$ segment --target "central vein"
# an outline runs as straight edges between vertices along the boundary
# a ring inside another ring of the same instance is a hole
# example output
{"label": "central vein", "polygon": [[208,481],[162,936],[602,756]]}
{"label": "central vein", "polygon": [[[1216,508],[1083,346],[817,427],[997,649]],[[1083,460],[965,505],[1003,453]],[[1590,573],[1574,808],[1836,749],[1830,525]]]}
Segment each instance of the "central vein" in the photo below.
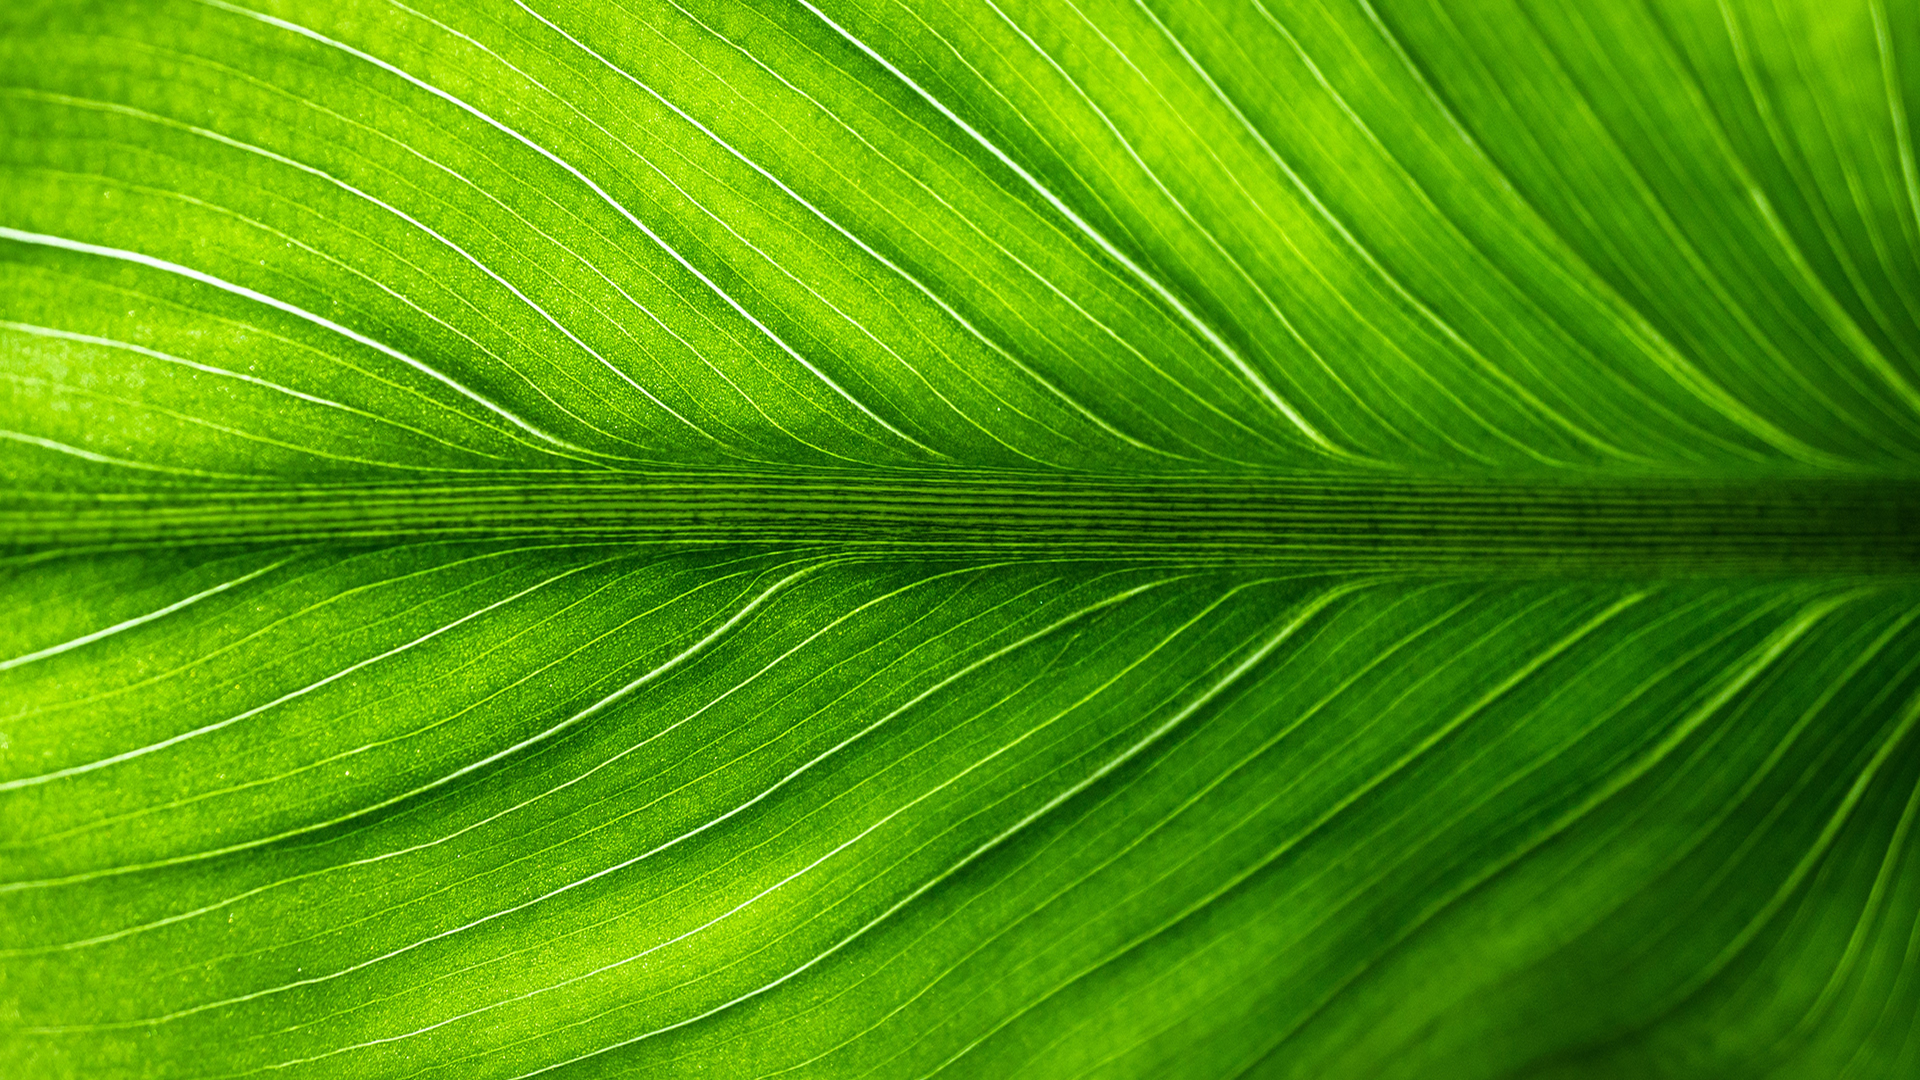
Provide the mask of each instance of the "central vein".
{"label": "central vein", "polygon": [[333,542],[540,536],[654,544],[761,544],[830,546],[856,552],[971,553],[984,551],[1225,563],[1287,563],[1445,569],[1697,569],[1867,572],[1920,571],[1920,481],[1659,481],[1565,484],[1285,476],[1128,478],[986,474],[660,473],[581,478],[579,474],[398,485],[171,488],[100,494],[15,493],[0,500],[0,546],[22,548]]}

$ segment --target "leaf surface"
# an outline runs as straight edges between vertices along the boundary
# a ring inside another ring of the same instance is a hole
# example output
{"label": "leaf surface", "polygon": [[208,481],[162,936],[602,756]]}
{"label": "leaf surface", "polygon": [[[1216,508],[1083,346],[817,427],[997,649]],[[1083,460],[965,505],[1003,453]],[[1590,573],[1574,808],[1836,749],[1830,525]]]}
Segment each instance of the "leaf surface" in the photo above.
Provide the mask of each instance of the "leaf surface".
{"label": "leaf surface", "polygon": [[1518,0],[983,0],[964,2],[17,3],[0,17],[0,838],[0,1072],[23,1076],[643,1076],[1906,1077],[1920,1064],[1920,228],[1920,8],[1881,0],[1552,4]]}

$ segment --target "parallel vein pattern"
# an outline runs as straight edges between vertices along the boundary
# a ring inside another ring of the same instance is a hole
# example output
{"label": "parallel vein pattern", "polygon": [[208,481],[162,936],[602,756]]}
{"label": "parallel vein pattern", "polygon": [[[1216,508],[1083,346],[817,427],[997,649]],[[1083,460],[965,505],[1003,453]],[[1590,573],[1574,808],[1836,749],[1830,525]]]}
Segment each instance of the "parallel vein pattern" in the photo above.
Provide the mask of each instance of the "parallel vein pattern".
{"label": "parallel vein pattern", "polygon": [[[1920,600],[1908,587],[1512,584],[1171,574],[1068,563],[897,568],[750,552],[662,559],[615,550],[435,545],[368,555],[228,556],[185,571],[190,606],[11,668],[10,753],[41,768],[9,784],[8,926],[9,979],[68,991],[19,1000],[10,1044],[22,1065],[170,1063],[184,1075],[245,1075],[282,1065],[350,1075],[526,1075],[578,1059],[643,1072],[724,1057],[744,1073],[1153,1072],[1208,1046],[1206,1072],[1283,1061],[1286,1071],[1417,1074],[1456,1050],[1422,1028],[1467,1040],[1489,994],[1523,1013],[1570,963],[1597,974],[1646,949],[1670,958],[1606,976],[1622,1016],[1559,1013],[1501,1033],[1482,1070],[1494,1076],[1553,1046],[1657,1021],[1662,1039],[1752,1018],[1756,983],[1782,1017],[1856,1000],[1875,1007],[1776,1052],[1829,1057],[1914,1008],[1904,960],[1920,884],[1907,842],[1920,774]],[[1493,957],[1459,950],[1523,905],[1531,916]],[[128,655],[159,657],[140,635],[178,644],[179,656],[115,683]],[[88,747],[62,718],[78,708],[99,719]],[[226,1047],[211,1070],[194,1047]]]}
{"label": "parallel vein pattern", "polygon": [[181,0],[23,3],[0,11],[0,767],[0,1075],[31,1077],[752,1077],[1895,1078],[1920,1070],[1920,158],[1920,6],[1871,0],[1484,0]]}
{"label": "parallel vein pattern", "polygon": [[[6,220],[8,385],[24,422],[5,448],[14,473],[70,469],[105,484],[214,473],[280,480],[505,467],[796,463],[1139,470],[1285,466],[1578,471],[1912,470],[1920,448],[1912,281],[1916,199],[1899,42],[1916,29],[1869,4],[1808,49],[1794,15],[1666,9],[1563,17],[1488,9],[1469,24],[1445,8],[1229,4],[847,9],[607,4],[590,13],[531,4],[261,10],[210,0],[123,12],[23,12],[8,40]],[[1869,42],[1886,78],[1858,86],[1853,60]],[[216,386],[187,374],[211,368],[253,377]]]}

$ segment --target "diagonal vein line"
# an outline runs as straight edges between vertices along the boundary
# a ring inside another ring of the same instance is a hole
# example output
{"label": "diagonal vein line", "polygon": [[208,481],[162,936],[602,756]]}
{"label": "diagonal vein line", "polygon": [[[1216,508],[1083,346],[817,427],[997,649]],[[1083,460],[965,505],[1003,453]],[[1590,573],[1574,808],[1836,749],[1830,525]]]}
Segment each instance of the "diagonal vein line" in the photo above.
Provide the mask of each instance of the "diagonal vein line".
{"label": "diagonal vein line", "polygon": [[[469,764],[409,793],[407,797],[444,785],[544,741],[588,719],[687,662],[734,629],[791,584],[831,564],[817,563],[804,567],[774,582],[712,631],[672,657],[566,719],[515,744]],[[328,974],[300,980],[227,999],[202,1004],[157,1017],[98,1027],[105,1028],[145,1027],[311,985],[327,982],[502,916],[601,877],[628,864],[619,864],[578,880],[531,901],[495,913]],[[36,1033],[48,1033],[59,1030],[40,1028]]]}
{"label": "diagonal vein line", "polygon": [[[509,816],[589,778],[595,773],[651,743],[656,735],[633,745],[566,781],[478,820],[431,839],[322,867],[253,887],[234,895],[147,922],[87,938],[53,945],[15,949],[0,949],[0,959],[83,948],[121,939],[198,917],[272,890],[296,884],[338,871],[377,864],[437,847]],[[655,564],[647,564],[630,573],[642,572]],[[286,839],[290,834],[281,834],[268,840]],[[716,570],[730,564],[722,563],[708,569]],[[590,565],[598,566],[614,560],[604,560]],[[339,821],[321,823],[330,826]]]}
{"label": "diagonal vein line", "polygon": [[213,130],[180,122],[164,116],[125,106],[88,102],[59,96],[64,103],[99,108],[178,130],[278,163],[315,177],[387,212],[428,236],[495,281],[548,324],[655,405],[686,426],[716,442],[720,441],[676,411],[579,337],[575,332],[490,266],[429,225],[396,206],[320,168]]}
{"label": "diagonal vein line", "polygon": [[[425,1033],[473,1016],[482,1014],[512,1003],[553,991],[638,960],[656,950],[679,940],[687,935],[683,934],[676,937],[670,941],[654,946],[639,953],[589,971],[514,997],[488,1003],[442,1019],[422,1027],[394,1035],[371,1039],[362,1043],[336,1047],[316,1056],[277,1063],[266,1067],[271,1068],[279,1068],[302,1064],[325,1057],[330,1057],[338,1054],[371,1046],[387,1044],[402,1041]],[[650,736],[645,740],[623,751],[599,765],[595,766],[596,770],[600,768],[614,760],[636,751],[673,729],[696,717],[731,694],[776,665],[783,662],[810,642],[851,618],[855,613],[903,593],[911,589],[918,588],[932,581],[963,574],[976,574],[983,570],[990,569],[990,566],[969,566],[961,569],[937,575],[933,577],[924,579],[885,595],[866,602],[857,608],[839,617],[804,641],[770,663],[741,683],[737,684],[724,693],[706,703],[699,709],[662,731]],[[795,874],[783,880],[771,889],[765,890],[753,897],[745,904],[740,905],[726,914],[731,915],[801,875]],[[642,858],[671,846],[679,841],[697,833],[714,823],[710,822],[702,827],[669,842],[658,846],[641,857]],[[596,923],[582,927],[578,927],[569,931],[567,936],[600,929],[605,923]],[[654,802],[650,802],[627,812],[629,814],[637,813],[653,805]],[[517,952],[494,958],[489,963],[509,958],[517,954]],[[668,797],[684,789],[676,789],[666,795],[656,797],[655,802],[662,798]],[[873,826],[862,831],[858,836],[863,837],[873,831]],[[1086,609],[1074,616],[1070,616],[1069,621],[1073,618],[1081,617],[1088,613]],[[800,872],[802,873],[823,861],[824,859],[816,861]],[[1035,586],[1026,593],[1019,594],[1022,598],[1035,589],[1045,587],[1041,585]],[[889,815],[889,819],[908,808],[903,806],[901,810]],[[1041,637],[1057,627],[1053,627],[1041,632]],[[849,845],[843,844],[833,850],[837,852]],[[463,973],[473,968],[460,969],[455,973]],[[588,834],[584,833],[571,839],[576,840]],[[1003,654],[1005,650],[1000,650],[995,656]],[[575,780],[569,780],[566,784],[572,784]],[[435,978],[445,978],[444,974]],[[1096,610],[1099,605],[1095,605],[1094,609],[1087,610]],[[1016,646],[1029,642],[1020,642]],[[710,921],[706,926],[713,925]],[[908,656],[914,650],[909,650]],[[942,631],[943,635],[949,631]],[[331,1015],[325,1019],[332,1019]],[[3,951],[0,956],[6,955]],[[671,890],[667,895],[672,895]],[[695,929],[703,929],[705,926]],[[988,657],[989,661],[994,658]]]}
{"label": "diagonal vein line", "polygon": [[[450,441],[394,419],[262,378],[179,357],[134,343],[55,328],[0,319],[0,329],[42,338],[66,341],[124,351],[195,371],[256,386],[312,404],[341,411],[357,417],[420,436],[456,450],[497,460],[498,456]],[[467,471],[438,466],[429,466],[439,471]],[[379,462],[386,466],[420,468],[388,462]]]}
{"label": "diagonal vein line", "polygon": [[[853,315],[822,293],[808,280],[795,273],[707,205],[657,164],[638,151],[623,138],[608,129],[564,95],[556,92],[536,77],[490,47],[469,35],[397,0],[388,0],[392,5],[435,26],[487,55],[536,87],[613,142],[675,191],[679,196],[771,267],[833,311],[844,321],[888,354],[942,404],[966,419],[968,423],[1016,455],[1044,464],[1006,441],[957,406],[920,371],[896,350]],[[894,428],[896,434],[924,450],[944,456]],[[710,178],[725,184],[697,164],[693,164]],[[788,353],[806,364],[804,357],[789,348]],[[830,386],[835,386],[831,379],[815,371]],[[776,338],[776,343],[785,348],[785,343]],[[692,161],[679,153],[683,160]],[[878,415],[870,413],[878,422]]]}
{"label": "diagonal vein line", "polygon": [[886,58],[807,0],[799,0],[801,5],[971,137],[1045,199],[1057,211],[1172,308],[1190,328],[1229,361],[1236,371],[1259,391],[1260,395],[1321,451],[1337,458],[1348,459],[1356,456],[1333,443],[1269,385],[1228,342],[1162,282],[1124,252],[1006,152]]}
{"label": "diagonal vein line", "polygon": [[1622,332],[1635,341],[1656,365],[1708,406],[1778,450],[1801,461],[1828,466],[1842,464],[1841,460],[1800,440],[1772,422],[1706,372],[1651,321],[1650,317],[1609,283],[1517,186],[1443,97],[1397,35],[1367,0],[1357,0],[1372,27],[1459,140],[1468,147],[1474,159],[1492,171],[1501,187],[1523,207],[1526,223],[1547,241],[1553,265],[1565,264],[1570,271],[1565,278],[1571,286],[1595,296],[1596,302],[1620,321]]}
{"label": "diagonal vein line", "polygon": [[587,186],[602,201],[617,212],[780,349],[865,416],[901,440],[938,457],[946,456],[912,438],[864,405],[778,335],[625,206],[574,165],[528,137],[458,97],[378,57],[324,35],[305,26],[219,0],[197,0],[208,6],[252,19],[298,35],[343,52],[375,66],[451,104],[544,157]]}
{"label": "diagonal vein line", "polygon": [[1866,0],[1873,23],[1887,111],[1893,130],[1909,215],[1903,222],[1910,246],[1916,251],[1920,250],[1920,205],[1920,163],[1916,163],[1915,150],[1901,88],[1901,77],[1898,70],[1884,0]]}
{"label": "diagonal vein line", "polygon": [[[921,176],[882,150],[847,120],[771,65],[764,59],[672,0],[668,0],[680,14],[815,108],[876,156],[888,163],[992,249],[1038,283],[1106,337],[1140,361],[1144,368],[1166,380],[1173,388],[1219,418],[1262,441],[1268,437],[1221,409],[1219,405],[1200,396],[1190,385],[1171,376],[1117,330],[1012,249],[989,229],[954,206],[950,200]],[[1031,317],[978,274],[970,274],[1018,319],[1084,371],[1068,347],[1058,342],[1046,328],[1035,324]],[[899,115],[902,120],[933,138],[933,131],[889,99],[874,95]],[[891,207],[882,205],[882,209],[923,242],[938,247]],[[852,181],[816,150],[813,156],[832,169],[843,184]],[[973,158],[959,155],[979,176],[989,178],[987,171]],[[1051,218],[1039,218],[1055,236],[1070,239]],[[1104,273],[1125,285],[1125,280],[1109,267],[1097,263]],[[826,63],[828,59],[797,39],[791,39]],[[725,81],[718,73],[707,67],[710,74]],[[844,75],[848,73],[836,65],[835,69]],[[872,87],[866,87],[867,93],[874,94]],[[1160,424],[1171,435],[1176,433]]]}
{"label": "diagonal vein line", "polygon": [[402,644],[356,662],[307,685],[225,719],[209,723],[163,740],[101,759],[32,776],[0,782],[0,791],[16,790],[94,771],[141,757],[225,728],[307,695],[355,672],[416,647],[474,619],[520,599],[549,585],[588,568],[580,566],[562,572],[476,610]]}
{"label": "diagonal vein line", "polygon": [[[261,576],[293,560],[283,559],[239,577],[223,582],[143,615],[137,616],[58,644],[5,660],[0,662],[0,671],[5,671],[66,652],[158,619]],[[0,783],[0,790],[5,790],[5,785]]]}
{"label": "diagonal vein line", "polygon": [[[921,885],[844,938],[784,974],[756,988],[695,1015],[571,1058],[517,1075],[513,1080],[522,1080],[686,1026],[753,999],[780,986],[832,956],[959,871],[993,851],[1035,822],[1140,755],[1235,683],[1338,598],[1363,587],[1364,583],[1353,583],[1329,589],[1304,606],[1277,631],[1195,699],[1090,774],[1065,789]],[[800,871],[805,872],[886,822],[885,818]],[[1135,594],[1155,585],[1147,585],[1131,591]]]}
{"label": "diagonal vein line", "polygon": [[1813,842],[1762,907],[1718,953],[1653,1011],[1657,1014],[1682,1002],[1707,984],[1751,944],[1826,858],[1834,843],[1886,763],[1920,725],[1920,695],[1914,695],[1894,724],[1893,728],[1855,778]]}
{"label": "diagonal vein line", "polygon": [[[1266,1048],[1240,1076],[1268,1058],[1378,964],[1387,954],[1408,940],[1443,911],[1587,818],[1590,814],[1652,770],[1686,739],[1667,738],[1624,770],[1609,777],[1607,783],[1527,837],[1520,846],[1483,867],[1427,903],[1410,922],[1387,939],[1373,955],[1329,988]],[[1855,594],[1811,606],[1737,660],[1738,670],[1725,677],[1716,693],[1686,716],[1678,726],[1689,736],[1761,675],[1835,606],[1861,594]],[[1793,738],[1825,704],[1826,697],[1806,711],[1786,740],[1758,767],[1739,795],[1727,801],[1735,805],[1783,758]],[[1499,785],[1503,791],[1541,766],[1537,763]],[[1855,664],[1864,664],[1885,642],[1885,637]],[[1492,798],[1492,793],[1475,802],[1480,807]],[[1838,682],[1828,692],[1838,692]]]}
{"label": "diagonal vein line", "polygon": [[231,480],[259,480],[264,478],[258,474],[242,474],[163,465],[103,454],[70,444],[27,433],[0,429],[0,439],[67,455],[97,464],[109,465],[141,471],[183,476],[192,476]]}
{"label": "diagonal vein line", "polygon": [[[25,890],[58,887],[99,878],[129,874],[218,857],[322,829],[368,815],[438,789],[502,759],[557,736],[633,690],[684,661],[715,640],[786,585],[834,562],[817,562],[787,576],[757,596],[749,606],[693,646],[593,706],[507,748],[434,779],[380,801],[322,821],[269,836],[186,855],[60,877],[0,883],[0,894]],[[138,1026],[146,1021],[109,1026]]]}
{"label": "diagonal vein line", "polygon": [[30,232],[0,225],[0,239],[109,258],[171,273],[268,306],[318,326],[356,343],[376,350],[438,381],[522,430],[562,449],[584,454],[590,452],[537,427],[459,381],[389,345],[291,303],[192,268],[138,252],[98,245],[47,234]]}
{"label": "diagonal vein line", "polygon": [[519,7],[614,73],[627,80],[763,177],[809,212],[916,289],[976,339],[1031,378],[1044,389],[1103,430],[1137,448],[1164,455],[1168,453],[1129,436],[1013,355],[997,340],[987,335],[938,293],[790,187],[772,172],[746,155],[672,101],[523,2],[514,0]]}

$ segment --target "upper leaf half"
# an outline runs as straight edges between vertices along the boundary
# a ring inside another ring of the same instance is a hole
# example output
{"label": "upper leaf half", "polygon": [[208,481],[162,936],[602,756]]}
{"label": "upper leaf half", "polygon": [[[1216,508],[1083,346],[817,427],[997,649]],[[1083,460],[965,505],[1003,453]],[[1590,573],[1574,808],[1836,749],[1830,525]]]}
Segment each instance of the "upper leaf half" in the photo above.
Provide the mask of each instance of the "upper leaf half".
{"label": "upper leaf half", "polygon": [[1907,115],[1920,75],[1901,63],[1920,27],[1903,5],[1626,5],[1575,11],[1495,4],[855,5],[281,4],[257,10],[209,2],[16,9],[5,37],[4,306],[10,473],[16,484],[97,487],[162,478],[344,480],[497,470],[741,465],[1032,468],[1154,473],[1285,468],[1554,473],[1911,473],[1920,462],[1919,187]]}
{"label": "upper leaf half", "polygon": [[0,13],[0,724],[0,1072],[25,1076],[1263,1076],[1313,1078],[1899,1078],[1920,1060],[1920,163],[1920,5],[1869,0],[965,0],[246,0],[15,2]]}

